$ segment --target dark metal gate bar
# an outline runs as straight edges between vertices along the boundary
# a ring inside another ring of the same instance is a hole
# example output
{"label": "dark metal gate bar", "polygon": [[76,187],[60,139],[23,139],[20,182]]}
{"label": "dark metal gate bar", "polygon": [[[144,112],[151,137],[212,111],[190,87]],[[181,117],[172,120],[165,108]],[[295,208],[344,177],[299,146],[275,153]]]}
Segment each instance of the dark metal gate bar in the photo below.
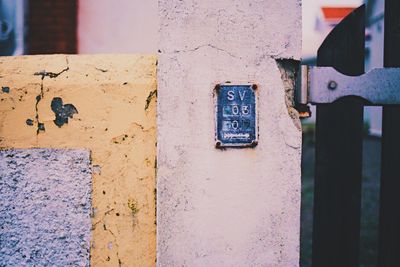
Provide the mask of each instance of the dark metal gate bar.
{"label": "dark metal gate bar", "polygon": [[[380,216],[379,267],[399,266],[400,252],[400,210],[399,206],[400,202],[400,175],[399,171],[400,163],[400,106],[386,106],[383,108],[382,143],[381,195],[380,200]],[[400,0],[385,0],[385,29],[384,62],[384,67],[400,67]]]}
{"label": "dark metal gate bar", "polygon": [[[344,99],[332,104],[323,104],[317,105],[316,137],[316,168],[314,206],[313,253],[313,267],[335,267],[358,266],[359,256],[359,242],[362,165],[363,100],[359,99]],[[365,6],[361,6],[336,26],[318,50],[317,65],[334,67],[344,74],[353,76],[364,74],[365,14]]]}

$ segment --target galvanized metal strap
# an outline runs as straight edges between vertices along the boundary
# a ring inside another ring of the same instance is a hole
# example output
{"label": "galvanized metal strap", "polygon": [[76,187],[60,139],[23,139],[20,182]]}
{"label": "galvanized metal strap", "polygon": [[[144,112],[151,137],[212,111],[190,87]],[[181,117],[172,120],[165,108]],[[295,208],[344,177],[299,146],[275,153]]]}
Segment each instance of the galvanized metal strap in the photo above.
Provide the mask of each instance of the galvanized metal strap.
{"label": "galvanized metal strap", "polygon": [[370,105],[389,105],[400,104],[400,68],[386,68],[374,69],[360,76],[347,76],[338,72],[334,68],[328,67],[312,67],[303,65],[301,69],[301,85],[297,90],[297,104],[316,104],[331,103],[343,97],[350,96],[355,96],[360,97],[368,101]]}

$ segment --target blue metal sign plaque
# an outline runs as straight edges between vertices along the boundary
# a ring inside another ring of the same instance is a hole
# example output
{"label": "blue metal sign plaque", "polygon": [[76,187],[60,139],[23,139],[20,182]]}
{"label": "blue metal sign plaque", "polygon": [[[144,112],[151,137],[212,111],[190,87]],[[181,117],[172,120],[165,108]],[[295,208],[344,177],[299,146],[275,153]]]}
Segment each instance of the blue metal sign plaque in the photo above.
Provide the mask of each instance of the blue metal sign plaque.
{"label": "blue metal sign plaque", "polygon": [[257,126],[256,91],[257,85],[238,85],[224,84],[222,85],[217,85],[215,89],[216,91],[216,147],[247,147],[257,145],[258,137]]}

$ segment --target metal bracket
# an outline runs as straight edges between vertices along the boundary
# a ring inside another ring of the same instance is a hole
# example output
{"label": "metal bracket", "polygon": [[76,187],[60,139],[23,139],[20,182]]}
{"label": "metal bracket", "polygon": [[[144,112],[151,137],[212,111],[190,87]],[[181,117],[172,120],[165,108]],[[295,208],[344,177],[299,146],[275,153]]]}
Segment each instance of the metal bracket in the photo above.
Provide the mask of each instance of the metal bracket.
{"label": "metal bracket", "polygon": [[331,103],[343,97],[350,96],[356,96],[365,99],[369,105],[396,105],[400,104],[400,68],[386,68],[374,69],[360,76],[347,76],[338,72],[334,68],[328,67],[313,67],[302,65],[299,77],[302,80],[297,83],[296,96],[298,105],[317,104]]}

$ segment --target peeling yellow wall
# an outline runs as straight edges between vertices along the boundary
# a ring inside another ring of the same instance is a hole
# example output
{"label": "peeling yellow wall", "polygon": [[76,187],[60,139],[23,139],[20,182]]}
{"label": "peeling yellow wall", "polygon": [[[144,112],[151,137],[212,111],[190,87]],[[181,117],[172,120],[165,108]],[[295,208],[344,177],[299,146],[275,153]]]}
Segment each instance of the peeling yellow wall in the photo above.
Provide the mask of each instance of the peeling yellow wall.
{"label": "peeling yellow wall", "polygon": [[[91,150],[93,169],[93,196],[91,260],[91,266],[154,266],[156,254],[155,195],[156,120],[156,56],[143,55],[72,56],[60,55],[45,56],[0,57],[0,86],[4,88],[0,92],[0,148],[30,148],[35,147],[58,148],[87,148]],[[54,97],[60,97],[64,104],[72,104],[78,111],[67,123],[59,127],[54,123],[55,115],[51,108],[51,102]],[[33,122],[31,126],[26,123],[29,119]],[[44,129],[38,123],[43,123]]]}

